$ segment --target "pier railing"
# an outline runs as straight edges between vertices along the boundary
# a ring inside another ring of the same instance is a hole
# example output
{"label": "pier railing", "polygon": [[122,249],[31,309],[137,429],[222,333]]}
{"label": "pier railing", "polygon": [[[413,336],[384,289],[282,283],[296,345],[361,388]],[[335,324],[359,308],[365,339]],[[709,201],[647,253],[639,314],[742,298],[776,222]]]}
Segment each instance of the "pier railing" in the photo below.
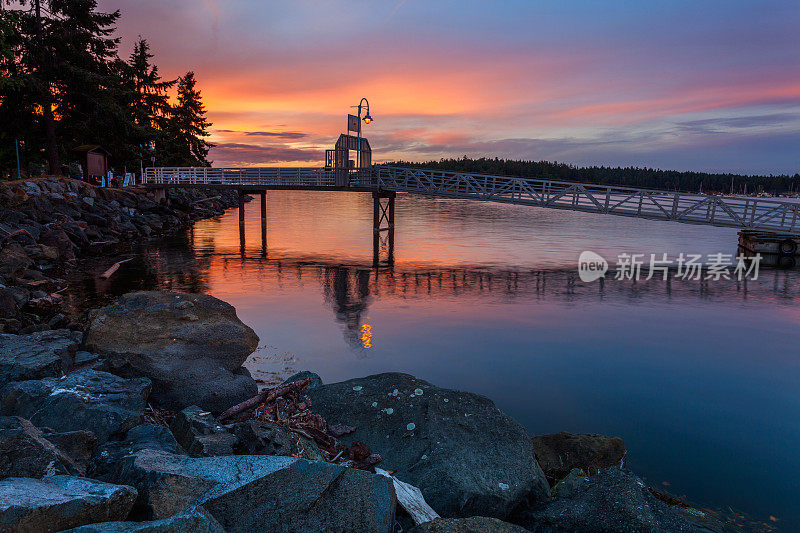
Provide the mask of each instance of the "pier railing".
{"label": "pier railing", "polygon": [[374,166],[359,173],[321,168],[251,167],[247,168],[177,167],[158,167],[145,169],[145,184],[186,185],[213,185],[309,188],[339,187],[378,188],[391,191],[416,193],[442,197],[486,200],[490,201],[684,223],[756,230],[800,236],[800,203],[748,197],[718,196],[538,179],[383,166]]}
{"label": "pier railing", "polygon": [[244,168],[183,167],[151,167],[145,169],[144,178],[145,184],[190,185],[273,186],[300,187],[319,187],[343,185],[347,185],[346,175],[342,183],[342,172],[320,168],[254,167]]}
{"label": "pier railing", "polygon": [[800,234],[800,203],[743,197],[702,195],[687,193],[597,185],[569,182],[394,167],[377,167],[377,183],[382,189],[454,198],[476,199],[534,206],[694,224],[761,230],[795,235]]}

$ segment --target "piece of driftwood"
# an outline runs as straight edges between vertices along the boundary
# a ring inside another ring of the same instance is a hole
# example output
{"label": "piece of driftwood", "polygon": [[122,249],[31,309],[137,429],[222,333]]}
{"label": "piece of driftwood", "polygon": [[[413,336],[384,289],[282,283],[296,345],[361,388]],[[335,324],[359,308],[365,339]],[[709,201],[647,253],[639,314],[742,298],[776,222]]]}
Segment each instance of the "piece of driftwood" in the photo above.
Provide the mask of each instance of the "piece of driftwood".
{"label": "piece of driftwood", "polygon": [[264,390],[257,395],[228,409],[216,418],[220,423],[233,417],[249,410],[261,404],[270,402],[294,389],[305,389],[311,382],[313,378],[305,378],[282,385],[273,389]]}
{"label": "piece of driftwood", "polygon": [[215,196],[202,199],[193,202],[189,205],[194,205],[200,203],[221,198],[221,196],[217,195],[219,196]]}
{"label": "piece of driftwood", "polygon": [[426,502],[419,488],[399,480],[388,472],[376,467],[375,472],[391,479],[394,486],[398,502],[409,514],[416,525],[431,521],[440,517]]}
{"label": "piece of driftwood", "polygon": [[114,264],[99,276],[103,279],[108,279],[120,268],[121,264],[125,263],[132,260],[133,258],[128,259],[119,261]]}
{"label": "piece of driftwood", "polygon": [[18,235],[26,235],[32,239],[35,240],[31,234],[27,230],[23,229],[19,229],[12,232],[9,232],[4,229],[3,230],[7,235],[0,239],[0,242],[4,241]]}

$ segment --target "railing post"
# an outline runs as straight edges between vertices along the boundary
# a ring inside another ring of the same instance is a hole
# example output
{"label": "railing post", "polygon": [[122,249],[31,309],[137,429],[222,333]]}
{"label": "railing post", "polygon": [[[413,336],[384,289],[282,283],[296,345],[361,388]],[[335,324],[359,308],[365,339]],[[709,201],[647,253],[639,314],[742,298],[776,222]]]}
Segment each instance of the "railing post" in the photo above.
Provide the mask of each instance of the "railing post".
{"label": "railing post", "polygon": [[678,208],[679,204],[680,193],[676,192],[673,199],[673,206],[671,212],[671,219],[675,220],[677,217]]}

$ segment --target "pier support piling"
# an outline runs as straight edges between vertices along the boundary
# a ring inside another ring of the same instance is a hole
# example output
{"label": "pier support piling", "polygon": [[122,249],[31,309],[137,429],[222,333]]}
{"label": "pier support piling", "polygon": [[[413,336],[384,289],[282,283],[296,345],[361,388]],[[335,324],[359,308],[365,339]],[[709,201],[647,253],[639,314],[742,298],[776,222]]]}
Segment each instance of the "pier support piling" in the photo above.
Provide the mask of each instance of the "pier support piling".
{"label": "pier support piling", "polygon": [[262,256],[266,256],[267,248],[267,226],[266,209],[266,205],[267,197],[266,190],[260,192],[261,228],[261,246]]}
{"label": "pier support piling", "polygon": [[[380,190],[373,193],[373,267],[378,268],[381,266],[393,266],[394,262],[394,248],[395,206],[396,193],[393,191],[384,191]],[[381,262],[381,248],[386,247],[386,257],[385,261]]]}
{"label": "pier support piling", "polygon": [[245,249],[245,196],[244,192],[240,190],[238,198],[239,229],[240,243],[240,252],[244,255]]}

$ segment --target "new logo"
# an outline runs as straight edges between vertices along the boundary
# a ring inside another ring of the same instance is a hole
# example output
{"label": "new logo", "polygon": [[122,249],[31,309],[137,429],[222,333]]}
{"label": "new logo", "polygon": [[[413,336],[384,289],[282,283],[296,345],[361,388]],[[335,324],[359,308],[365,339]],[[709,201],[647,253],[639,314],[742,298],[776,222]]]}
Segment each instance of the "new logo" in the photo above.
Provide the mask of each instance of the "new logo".
{"label": "new logo", "polygon": [[603,257],[591,251],[585,251],[580,254],[579,258],[578,271],[580,279],[584,282],[592,282],[604,276],[608,269],[608,263]]}

